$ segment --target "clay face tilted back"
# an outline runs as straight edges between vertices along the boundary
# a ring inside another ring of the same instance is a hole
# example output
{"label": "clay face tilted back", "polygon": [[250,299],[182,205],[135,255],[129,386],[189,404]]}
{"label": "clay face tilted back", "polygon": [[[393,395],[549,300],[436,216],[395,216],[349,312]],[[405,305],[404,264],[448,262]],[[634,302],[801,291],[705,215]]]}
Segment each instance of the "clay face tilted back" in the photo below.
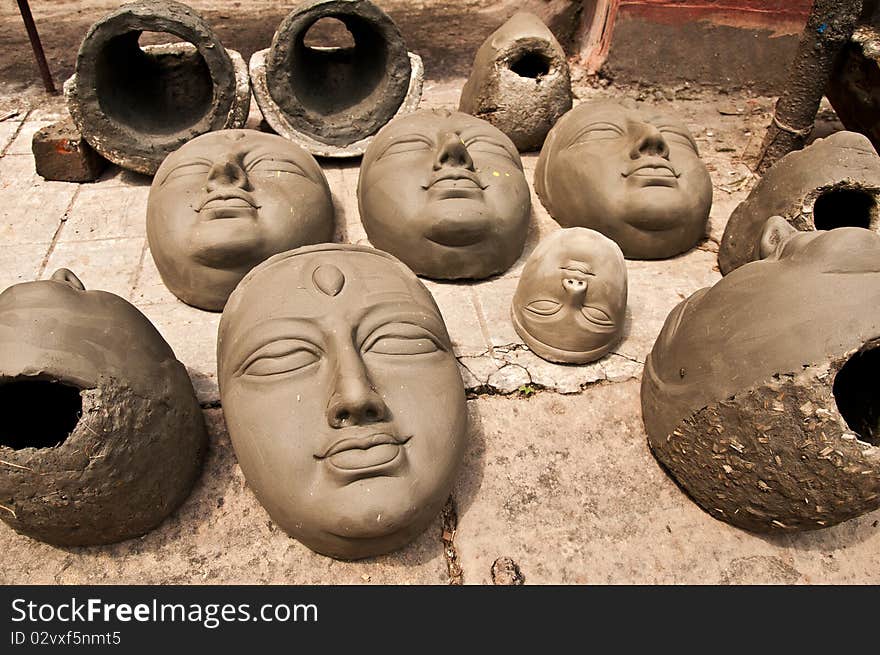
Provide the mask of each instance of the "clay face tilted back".
{"label": "clay face tilted back", "polygon": [[760,258],[760,240],[767,219],[772,216],[784,217],[794,228],[803,231],[844,227],[862,227],[877,231],[880,221],[877,201],[880,196],[880,160],[870,141],[864,135],[851,132],[839,132],[783,157],[767,171],[748,196],[732,213],[726,226],[719,250],[718,260],[721,273],[725,275],[742,265]]}
{"label": "clay face tilted back", "polygon": [[511,317],[516,331],[535,354],[551,361],[566,363],[585,363],[601,358],[619,341],[623,329],[627,299],[627,273],[624,259],[619,247],[612,241],[597,232],[584,228],[570,228],[557,231],[540,243],[527,260],[511,305]]}
{"label": "clay face tilted back", "polygon": [[218,373],[226,422],[242,471],[261,503],[281,528],[316,552],[352,560],[400,548],[421,533],[447,500],[465,445],[467,418],[463,386],[445,325],[429,292],[403,264],[385,253],[361,246],[329,245],[309,246],[276,256],[254,269],[233,293],[220,321],[218,345]]}
{"label": "clay face tilted back", "polygon": [[605,100],[583,103],[565,114],[548,134],[536,168],[535,186],[540,199],[552,217],[564,227],[585,227],[599,231],[617,243],[628,259],[655,259],[671,257],[690,249],[704,236],[712,201],[712,183],[690,132],[679,120],[646,110],[631,109]]}
{"label": "clay face tilted back", "polygon": [[104,291],[87,291],[72,272],[61,269],[49,280],[17,284],[0,293],[0,410],[4,417],[0,430],[0,497],[8,511],[0,511],[0,517],[18,531],[51,544],[74,546],[104,544],[139,536],[156,526],[185,500],[198,474],[206,443],[205,425],[187,371],[146,317],[124,299]]}
{"label": "clay face tilted back", "polygon": [[221,310],[233,289],[249,270],[272,255],[296,247],[331,240],[333,231],[334,211],[326,179],[314,158],[300,147],[280,137],[250,130],[226,130],[205,135],[190,142],[167,158],[159,169],[151,187],[147,212],[147,230],[151,252],[166,286],[184,302],[208,310]]}
{"label": "clay face tilted back", "polygon": [[880,237],[864,228],[845,227],[830,231],[798,232],[779,216],[766,223],[760,243],[765,259],[742,265],[711,288],[700,290],[671,312],[646,363],[642,387],[642,410],[651,448],[658,459],[695,501],[717,518],[753,531],[809,530],[826,527],[880,507],[880,392],[877,381],[880,364]]}
{"label": "clay face tilted back", "polygon": [[502,272],[511,266],[520,255],[526,238],[530,211],[530,194],[518,152],[509,138],[487,122],[462,113],[424,110],[395,119],[379,132],[365,153],[358,184],[358,198],[362,222],[372,244],[399,258],[419,275],[441,279],[480,279]]}

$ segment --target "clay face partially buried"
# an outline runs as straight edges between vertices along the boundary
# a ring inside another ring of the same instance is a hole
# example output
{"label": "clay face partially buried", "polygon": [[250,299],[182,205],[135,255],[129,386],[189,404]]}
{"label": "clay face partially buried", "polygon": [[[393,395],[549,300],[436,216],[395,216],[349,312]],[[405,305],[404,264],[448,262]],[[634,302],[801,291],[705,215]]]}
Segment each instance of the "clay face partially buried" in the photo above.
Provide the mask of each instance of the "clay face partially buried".
{"label": "clay face partially buried", "polygon": [[616,242],[628,259],[656,259],[670,257],[692,248],[704,235],[712,200],[712,185],[707,169],[700,159],[695,141],[686,127],[678,120],[646,110],[630,109],[611,101],[595,101],[579,105],[562,117],[549,134],[540,155],[535,175],[536,191],[551,216],[564,227],[579,226],[597,230]]}
{"label": "clay face partially buried", "polygon": [[328,244],[303,248],[273,257],[248,275],[230,298],[219,327],[218,370],[225,417],[241,468],[261,503],[281,528],[316,552],[349,560],[379,554],[401,547],[425,529],[446,501],[463,453],[467,423],[463,385],[442,318],[428,291],[404,265],[387,254],[366,247]]}
{"label": "clay face partially buried", "polygon": [[517,150],[509,138],[487,122],[465,114],[426,110],[397,118],[379,132],[365,153],[358,185],[358,198],[363,225],[372,244],[398,257],[420,276],[443,279],[480,279],[502,272],[511,266],[520,255],[526,238],[530,208],[530,194]]}
{"label": "clay face partially buried", "polygon": [[334,213],[327,180],[313,157],[300,147],[280,137],[249,130],[226,130],[205,135],[190,142],[167,158],[158,171],[151,188],[147,214],[147,231],[151,251],[165,285],[184,302],[207,310],[221,310],[232,290],[249,270],[273,254],[303,245],[328,241],[332,238]]}
{"label": "clay face partially buried", "polygon": [[779,216],[766,222],[760,246],[765,259],[740,266],[711,288],[697,292],[671,312],[646,363],[642,389],[643,415],[652,451],[690,496],[715,517],[755,532],[821,529],[880,507],[880,407],[877,381],[880,355],[880,236],[863,228],[846,227],[828,231],[798,232]]}
{"label": "clay face partially buried", "polygon": [[146,317],[124,299],[104,291],[87,291],[72,272],[61,269],[49,280],[17,284],[0,293],[0,412],[5,416],[0,427],[0,505],[0,517],[18,531],[53,544],[72,546],[103,544],[139,536],[152,529],[183,502],[197,476],[206,444],[205,425],[187,371]]}
{"label": "clay face partially buried", "polygon": [[627,274],[623,255],[615,243],[597,232],[584,228],[570,228],[557,231],[540,243],[526,263],[512,303],[511,315],[516,331],[534,353],[548,360],[565,363],[586,363],[603,357],[619,340],[623,329],[627,299]]}

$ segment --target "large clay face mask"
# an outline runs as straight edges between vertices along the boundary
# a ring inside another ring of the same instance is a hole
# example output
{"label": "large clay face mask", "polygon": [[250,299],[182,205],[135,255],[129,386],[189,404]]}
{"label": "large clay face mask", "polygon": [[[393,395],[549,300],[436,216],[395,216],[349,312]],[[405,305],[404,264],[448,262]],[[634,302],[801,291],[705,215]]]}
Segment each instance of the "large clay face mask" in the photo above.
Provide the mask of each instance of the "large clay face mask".
{"label": "large clay face mask", "polygon": [[502,272],[511,266],[520,255],[525,241],[530,211],[530,195],[516,148],[506,136],[487,122],[465,114],[431,111],[421,111],[395,119],[379,132],[365,154],[358,185],[358,197],[362,221],[372,244],[398,257],[419,275],[443,279],[478,279]]}
{"label": "large clay face mask", "polygon": [[692,248],[704,235],[712,200],[712,185],[707,169],[700,159],[695,142],[686,127],[673,118],[627,108],[607,100],[580,104],[561,118],[547,137],[536,168],[535,183],[538,194],[551,216],[565,227],[581,226],[597,230],[616,242],[628,259],[653,259],[670,257]]}
{"label": "large clay face mask", "polygon": [[228,130],[208,134],[191,141],[168,157],[158,171],[151,188],[147,214],[147,229],[151,251],[166,286],[183,301],[203,309],[220,310],[240,279],[254,266],[274,254],[303,245],[329,241],[333,231],[333,207],[327,182],[314,158],[298,146],[280,137],[249,130]]}
{"label": "large clay face mask", "polygon": [[467,419],[463,386],[444,323],[429,293],[407,267],[387,254],[360,246],[311,246],[274,257],[255,269],[233,293],[221,319],[218,346],[219,379],[226,421],[240,465],[251,487],[271,516],[285,531],[312,549],[331,556],[350,559],[384,553],[404,545],[427,527],[447,498],[465,446]]}
{"label": "large clay face mask", "polygon": [[584,228],[569,228],[556,232],[541,242],[526,262],[511,308],[511,315],[516,331],[536,354],[548,360],[566,363],[584,363],[598,359],[607,353],[619,340],[623,329],[627,297],[627,274],[623,255],[615,243],[595,231]]}
{"label": "large clay face mask", "polygon": [[206,441],[202,414],[185,368],[146,317],[124,299],[104,291],[86,291],[72,272],[61,269],[51,279],[14,285],[0,295],[0,411],[4,417],[0,430],[0,505],[0,517],[21,532],[50,543],[71,546],[108,543],[142,535],[169,515],[187,496],[198,473]]}
{"label": "large clay face mask", "polygon": [[713,516],[753,531],[790,531],[823,528],[880,507],[880,432],[877,379],[880,359],[880,236],[863,228],[846,227],[828,231],[798,232],[779,216],[767,221],[760,242],[763,259],[740,266],[711,288],[700,290],[671,312],[646,363],[642,389],[643,415],[652,451],[690,496]]}

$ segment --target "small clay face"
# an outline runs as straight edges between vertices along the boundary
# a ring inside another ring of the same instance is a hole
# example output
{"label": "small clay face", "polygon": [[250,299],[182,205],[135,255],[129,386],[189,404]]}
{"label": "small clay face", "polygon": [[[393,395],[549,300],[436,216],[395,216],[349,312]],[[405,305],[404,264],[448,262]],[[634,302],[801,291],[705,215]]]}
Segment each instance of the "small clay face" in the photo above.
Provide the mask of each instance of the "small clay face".
{"label": "small clay face", "polygon": [[429,293],[406,267],[389,255],[361,246],[321,245],[277,255],[253,271],[233,293],[221,319],[218,347],[220,391],[229,430],[243,473],[268,512],[283,529],[315,551],[348,560],[383,553],[402,546],[424,530],[446,500],[463,453],[467,421],[463,386],[444,323]]}
{"label": "small clay face", "polygon": [[172,350],[146,318],[126,300],[104,291],[86,291],[76,276],[62,268],[51,279],[14,285],[0,294],[0,410],[5,418],[0,428],[0,457],[7,465],[0,468],[0,498],[9,511],[0,512],[0,517],[19,531],[49,543],[72,546],[108,543],[138,536],[157,525],[186,498],[199,470],[206,440],[202,414],[185,368],[174,356]]}
{"label": "small clay face", "polygon": [[673,118],[624,107],[613,102],[597,101],[580,105],[566,114],[550,132],[541,153],[536,171],[536,190],[551,216],[565,227],[580,226],[597,230],[616,242],[627,258],[650,259],[670,257],[693,247],[704,235],[712,200],[711,180],[691,135],[685,126]]}
{"label": "small clay face", "polygon": [[584,228],[570,228],[555,232],[539,244],[527,261],[513,300],[511,315],[516,331],[536,354],[548,360],[566,363],[585,363],[602,357],[618,342],[623,328],[627,298],[627,274],[623,255],[616,244],[597,232]]}
{"label": "small clay face", "polygon": [[203,309],[221,310],[232,290],[250,269],[273,254],[303,245],[329,241],[333,231],[333,207],[326,179],[313,157],[300,147],[280,137],[249,130],[226,130],[205,135],[193,140],[166,158],[156,175],[150,193],[147,217],[147,229],[151,251],[166,286],[183,301]]}
{"label": "small clay face", "polygon": [[880,427],[876,378],[880,355],[880,236],[864,228],[844,227],[829,231],[800,232],[778,215],[767,220],[760,240],[761,258],[737,268],[712,287],[697,292],[671,312],[646,363],[642,387],[642,409],[652,451],[688,493],[712,515],[746,529],[758,531],[786,531],[824,528],[880,506]]}
{"label": "small clay face", "polygon": [[530,195],[516,148],[506,136],[487,122],[465,114],[434,111],[420,111],[395,119],[379,132],[365,154],[358,185],[358,197],[362,221],[372,244],[398,257],[419,275],[442,279],[483,278],[507,270],[520,255],[525,241],[530,211]]}

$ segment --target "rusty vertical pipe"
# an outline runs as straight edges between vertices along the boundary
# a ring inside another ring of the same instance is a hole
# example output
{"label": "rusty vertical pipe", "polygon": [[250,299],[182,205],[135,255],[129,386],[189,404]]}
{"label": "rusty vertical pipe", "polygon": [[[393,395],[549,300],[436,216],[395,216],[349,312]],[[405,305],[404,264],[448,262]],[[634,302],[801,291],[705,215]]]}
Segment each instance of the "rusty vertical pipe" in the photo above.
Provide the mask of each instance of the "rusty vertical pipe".
{"label": "rusty vertical pipe", "polygon": [[18,4],[28,35],[34,54],[38,66],[47,92],[56,96],[57,91],[53,81],[35,23],[27,0],[17,0]]}

